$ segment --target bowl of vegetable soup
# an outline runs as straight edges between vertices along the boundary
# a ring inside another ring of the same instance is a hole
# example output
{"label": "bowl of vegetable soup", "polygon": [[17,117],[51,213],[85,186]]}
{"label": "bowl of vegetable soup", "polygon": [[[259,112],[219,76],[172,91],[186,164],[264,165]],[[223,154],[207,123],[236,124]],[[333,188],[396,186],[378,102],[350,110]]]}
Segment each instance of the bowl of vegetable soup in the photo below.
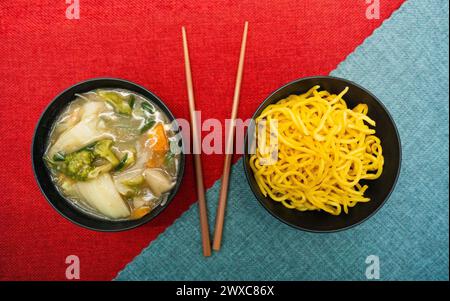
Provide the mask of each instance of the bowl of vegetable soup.
{"label": "bowl of vegetable soup", "polygon": [[118,231],[130,229],[149,222],[165,209],[174,197],[181,183],[185,162],[182,136],[176,119],[160,98],[145,88],[129,81],[113,78],[97,78],[78,83],[65,90],[54,99],[43,112],[36,127],[32,147],[32,160],[35,177],[42,192],[50,204],[63,216],[76,224],[93,230],[104,231]]}

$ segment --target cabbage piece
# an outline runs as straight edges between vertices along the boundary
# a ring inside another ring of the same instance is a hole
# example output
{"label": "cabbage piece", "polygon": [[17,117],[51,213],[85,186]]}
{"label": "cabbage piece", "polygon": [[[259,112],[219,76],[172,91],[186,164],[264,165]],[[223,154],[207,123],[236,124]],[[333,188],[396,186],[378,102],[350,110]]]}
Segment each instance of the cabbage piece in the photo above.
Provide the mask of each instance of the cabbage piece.
{"label": "cabbage piece", "polygon": [[117,190],[123,195],[128,195],[133,194],[133,185],[128,185],[129,181],[132,181],[143,174],[147,160],[148,160],[149,154],[144,148],[143,149],[138,141],[135,146],[136,150],[136,156],[135,162],[132,166],[125,170],[121,170],[120,172],[115,173],[113,177]]}
{"label": "cabbage piece", "polygon": [[138,169],[134,169],[132,170],[128,170],[115,175],[113,177],[116,188],[120,194],[127,196],[133,194],[134,190],[134,186],[133,185],[129,185],[129,182],[134,180],[141,176],[142,176],[142,171]]}
{"label": "cabbage piece", "polygon": [[98,175],[102,174],[103,173],[109,172],[113,167],[111,163],[109,163],[96,167],[94,167],[90,173],[89,173],[87,177],[88,179],[92,179],[98,177]]}
{"label": "cabbage piece", "polygon": [[49,150],[49,157],[52,158],[58,152],[67,153],[71,153],[79,149],[92,143],[102,137],[102,133],[97,130],[95,120],[91,120],[88,122],[81,121],[70,129],[62,133],[60,136]]}
{"label": "cabbage piece", "polygon": [[144,172],[144,177],[152,192],[156,197],[158,197],[162,194],[170,190],[174,185],[174,183],[165,172],[159,169],[153,168],[155,169],[146,169]]}
{"label": "cabbage piece", "polygon": [[128,217],[130,214],[129,208],[116,189],[111,176],[109,173],[105,173],[92,180],[84,182],[76,182],[77,189],[81,197],[91,206],[97,210],[102,214],[108,217],[115,219]]}
{"label": "cabbage piece", "polygon": [[146,164],[150,155],[148,151],[145,147],[142,147],[141,143],[138,141],[135,146],[136,153],[136,157],[134,165],[128,170],[139,170],[142,172],[144,171],[145,167]]}
{"label": "cabbage piece", "polygon": [[50,149],[48,154],[51,159],[57,152],[68,153],[73,152],[96,141],[107,137],[108,135],[97,128],[98,113],[105,108],[105,104],[98,102],[88,102],[82,106],[82,114],[81,121],[71,128],[62,133]]}
{"label": "cabbage piece", "polygon": [[106,109],[106,107],[103,102],[93,101],[89,101],[82,105],[82,114],[81,119],[86,119],[90,118],[95,117],[102,111]]}
{"label": "cabbage piece", "polygon": [[68,115],[61,119],[55,131],[56,134],[59,134],[71,128],[77,124],[80,121],[82,113],[81,107],[78,107],[72,110],[71,109],[71,114]]}

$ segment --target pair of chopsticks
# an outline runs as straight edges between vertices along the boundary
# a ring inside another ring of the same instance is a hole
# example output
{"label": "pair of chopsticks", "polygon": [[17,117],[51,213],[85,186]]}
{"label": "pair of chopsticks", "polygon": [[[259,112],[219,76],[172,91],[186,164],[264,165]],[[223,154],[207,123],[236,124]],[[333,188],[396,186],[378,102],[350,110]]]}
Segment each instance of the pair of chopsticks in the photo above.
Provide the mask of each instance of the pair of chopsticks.
{"label": "pair of chopsticks", "polygon": [[[242,77],[246,44],[248,27],[248,22],[245,22],[238,67],[231,115],[231,127],[226,138],[226,148],[220,193],[216,218],[213,246],[214,251],[220,251],[222,237],[225,213],[227,199],[229,178],[233,148],[234,130],[237,114]],[[203,254],[205,256],[211,256],[211,250],[207,212],[200,154],[194,154],[194,164],[196,179],[197,194],[199,201],[199,210],[201,231]],[[193,148],[200,150],[201,146],[199,134],[200,133],[195,114],[195,104],[189,54],[187,42],[186,31],[182,26],[183,47],[184,51],[185,67],[191,125],[193,144]]]}

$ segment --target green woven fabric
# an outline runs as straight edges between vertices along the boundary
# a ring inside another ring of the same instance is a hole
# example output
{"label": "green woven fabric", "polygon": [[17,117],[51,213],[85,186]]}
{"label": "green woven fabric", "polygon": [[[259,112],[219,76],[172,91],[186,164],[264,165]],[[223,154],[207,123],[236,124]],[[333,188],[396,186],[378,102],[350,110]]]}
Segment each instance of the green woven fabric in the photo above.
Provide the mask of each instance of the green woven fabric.
{"label": "green woven fabric", "polygon": [[[332,74],[352,80],[367,88],[380,98],[392,114],[400,132],[403,150],[403,162],[401,174],[396,188],[388,202],[377,214],[361,225],[346,231],[329,234],[316,234],[299,231],[283,224],[271,216],[259,205],[249,188],[245,178],[241,159],[232,169],[225,229],[222,250],[209,258],[204,258],[201,253],[197,206],[193,206],[137,257],[117,276],[118,280],[337,280],[365,279],[366,257],[373,254],[380,258],[380,280],[448,280],[449,271],[448,134],[448,83],[448,1],[409,0],[370,37],[347,58]],[[207,192],[211,224],[213,224],[219,187],[219,181]]]}

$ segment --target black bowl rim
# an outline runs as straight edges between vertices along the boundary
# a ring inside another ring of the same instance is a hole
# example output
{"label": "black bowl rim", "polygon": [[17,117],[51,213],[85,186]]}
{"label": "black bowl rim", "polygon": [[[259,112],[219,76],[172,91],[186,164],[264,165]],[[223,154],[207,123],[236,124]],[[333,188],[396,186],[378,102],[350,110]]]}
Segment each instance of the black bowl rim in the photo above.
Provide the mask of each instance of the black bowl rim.
{"label": "black bowl rim", "polygon": [[332,76],[310,76],[297,79],[285,84],[271,93],[264,100],[258,107],[252,117],[252,120],[255,120],[257,111],[266,106],[266,102],[275,94],[281,90],[289,86],[306,80],[317,79],[330,79],[340,81],[359,88],[373,98],[381,107],[386,113],[395,130],[395,134],[399,143],[398,142],[399,160],[397,170],[393,184],[387,195],[377,208],[366,217],[355,223],[345,227],[329,230],[315,230],[295,225],[283,219],[272,212],[259,197],[250,183],[250,179],[253,175],[251,171],[247,167],[245,160],[248,155],[248,129],[246,133],[244,143],[244,153],[243,162],[246,179],[255,197],[262,206],[274,217],[285,224],[299,230],[315,233],[334,233],[350,229],[359,225],[366,221],[377,213],[384,205],[390,197],[396,186],[400,174],[402,162],[402,146],[398,129],[390,113],[382,102],[372,93],[360,85],[352,81],[343,78]]}
{"label": "black bowl rim", "polygon": [[[67,216],[56,207],[50,199],[42,186],[40,181],[37,176],[36,171],[34,151],[37,132],[43,117],[53,103],[59,99],[59,97],[68,91],[79,85],[92,82],[105,80],[126,83],[140,88],[154,97],[161,103],[156,104],[170,113],[170,117],[175,120],[176,118],[159,96],[138,84],[125,79],[112,77],[97,77],[81,81],[74,84],[65,89],[54,97],[52,101],[48,103],[40,115],[35,127],[32,139],[31,148],[31,159],[34,177],[42,194],[54,210],[67,220],[68,220],[74,224],[86,229],[98,232],[120,232],[133,229],[148,223],[159,215],[167,208],[174,198],[178,191],[184,175],[185,167],[185,153],[182,151],[180,158],[180,162],[177,181],[172,191],[172,197],[167,199],[163,209],[158,212],[151,218],[147,220],[143,218],[136,220],[136,222],[128,226],[115,229],[102,229],[86,225],[75,220]],[[181,137],[182,144],[184,145],[183,141],[183,137]],[[114,224],[114,221],[110,222]],[[90,216],[86,214],[90,218]]]}

